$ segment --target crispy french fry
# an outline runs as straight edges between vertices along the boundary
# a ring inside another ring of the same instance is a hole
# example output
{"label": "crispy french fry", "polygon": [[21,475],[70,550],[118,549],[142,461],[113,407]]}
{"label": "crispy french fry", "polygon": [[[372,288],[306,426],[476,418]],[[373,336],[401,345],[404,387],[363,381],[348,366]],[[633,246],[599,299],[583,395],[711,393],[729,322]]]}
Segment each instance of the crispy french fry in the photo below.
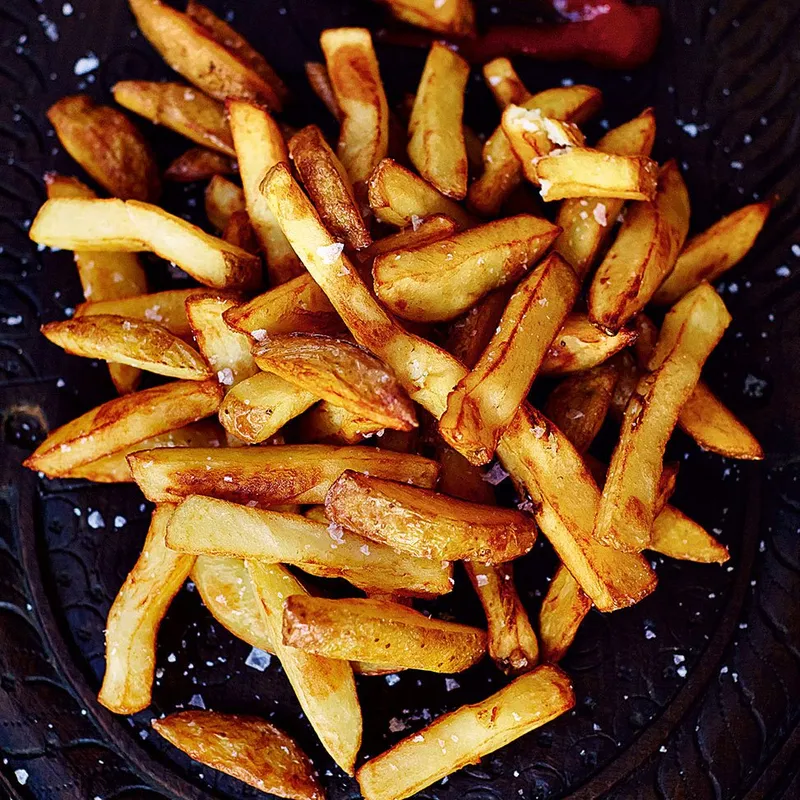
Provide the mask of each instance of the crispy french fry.
{"label": "crispy french fry", "polygon": [[475,33],[475,13],[471,0],[378,0],[388,7],[393,16],[412,25],[424,28],[440,33],[458,36],[469,36]]}
{"label": "crispy french fry", "polygon": [[492,93],[497,104],[501,110],[512,104],[519,105],[530,99],[532,95],[527,89],[508,58],[504,57],[499,57],[483,65],[482,72],[488,87]]}
{"label": "crispy french fry", "polygon": [[535,542],[536,528],[533,520],[520,512],[470,503],[416,487],[347,470],[331,486],[325,501],[326,512],[331,520],[371,540],[384,543],[401,551],[424,558],[448,560],[477,560],[489,563],[503,563],[528,552]]}
{"label": "crispy french fry", "polygon": [[343,240],[346,246],[356,250],[368,247],[372,240],[357,203],[351,182],[342,164],[325,140],[321,130],[315,125],[309,125],[297,133],[289,142],[289,153],[308,193],[328,228],[334,236]]}
{"label": "crispy french fry", "polygon": [[660,305],[671,305],[701,281],[714,281],[740,261],[748,253],[765,223],[771,207],[771,203],[763,202],[746,206],[721,219],[705,231],[692,238],[681,252],[673,269],[653,297],[653,302]]}
{"label": "crispy french fry", "polygon": [[118,714],[134,714],[150,705],[155,666],[156,639],[159,626],[172,600],[190,573],[194,560],[194,556],[174,552],[166,547],[167,526],[174,509],[172,505],[162,505],[155,509],[141,554],[118,594],[110,610],[106,626],[106,669],[98,700],[103,706]]}
{"label": "crispy french fry", "polygon": [[178,265],[200,282],[216,288],[240,287],[251,288],[259,283],[261,267],[258,258],[204,232],[199,228],[153,205],[133,200],[64,198],[49,200],[41,207],[28,234],[38,244],[75,250],[136,252],[149,250]]}
{"label": "crispy french fry", "polygon": [[336,28],[323,31],[320,40],[330,82],[342,116],[338,149],[338,155],[358,194],[360,184],[364,184],[388,151],[389,111],[370,32],[363,28]]}
{"label": "crispy french fry", "polygon": [[474,368],[499,324],[513,289],[508,286],[487,295],[461,317],[452,322],[444,348],[470,369]]}
{"label": "crispy french fry", "polygon": [[328,110],[337,122],[341,122],[342,117],[342,113],[329,78],[327,67],[322,62],[305,62],[305,73],[308,81],[311,88]]}
{"label": "crispy french fry", "polygon": [[235,99],[227,102],[227,109],[241,176],[247,211],[267,262],[266,266],[270,284],[278,285],[300,274],[303,269],[294,252],[277,225],[273,215],[260,193],[259,187],[266,173],[277,163],[288,163],[288,152],[280,128],[266,110],[256,104]]}
{"label": "crispy french fry", "polygon": [[126,448],[135,443],[196,421],[216,412],[223,395],[216,381],[181,381],[167,384],[114,399],[91,410],[52,432],[24,463],[28,468],[42,472],[50,477],[60,477],[79,467]]}
{"label": "crispy french fry", "polygon": [[48,109],[47,116],[64,148],[81,167],[111,194],[124,200],[133,199],[153,202],[158,199],[161,187],[157,166],[150,147],[142,135],[126,116],[116,109],[95,104],[86,94],[64,97]]}
{"label": "crispy french fry", "polygon": [[613,454],[595,525],[595,535],[600,541],[621,549],[640,550],[649,545],[654,516],[654,505],[664,450],[677,421],[680,409],[694,390],[703,364],[722,336],[731,319],[723,302],[709,284],[702,284],[685,296],[668,314],[649,366],[652,372],[643,375],[626,409],[619,441]]}
{"label": "crispy french fry", "polygon": [[109,315],[92,315],[42,325],[41,331],[46,338],[70,354],[124,364],[158,374],[186,380],[203,380],[212,376],[209,368],[196,351],[169,331],[156,323]]}
{"label": "crispy french fry", "polygon": [[158,125],[163,125],[197,144],[228,156],[235,156],[234,147],[223,104],[192,87],[179,83],[130,80],[118,82],[112,89],[114,98],[120,105]]}
{"label": "crispy french fry", "polygon": [[395,233],[378,240],[357,255],[358,260],[368,263],[379,256],[392,252],[406,250],[424,246],[446,238],[454,234],[458,226],[452,219],[442,214],[433,214]]}
{"label": "crispy french fry", "polygon": [[487,463],[492,458],[500,436],[527,395],[554,337],[559,331],[577,296],[580,287],[572,269],[558,254],[552,254],[520,283],[511,298],[495,333],[474,369],[460,381],[448,398],[448,406],[439,423],[440,434],[453,447],[475,464]]}
{"label": "crispy french fry", "polygon": [[253,228],[246,210],[234,211],[228,219],[222,235],[223,240],[250,253],[257,255],[260,251],[260,244]]}
{"label": "crispy french fry", "polygon": [[219,175],[215,175],[210,180],[205,190],[204,197],[206,215],[211,223],[216,229],[221,231],[225,230],[232,215],[237,212],[244,211],[246,207],[242,189],[231,181]]}
{"label": "crispy french fry", "polygon": [[592,607],[592,602],[562,563],[558,568],[550,584],[539,613],[539,632],[542,661],[555,664],[562,660],[573,641],[581,623]]}
{"label": "crispy french fry", "polygon": [[255,362],[263,370],[277,375],[301,389],[389,428],[409,430],[417,425],[416,416],[412,403],[389,369],[368,351],[347,341],[319,335],[299,334],[271,335],[253,351]]}
{"label": "crispy french fry", "polygon": [[386,430],[380,422],[368,419],[340,406],[322,400],[299,419],[296,429],[299,441],[309,443],[340,444],[357,444],[367,437]]}
{"label": "crispy french fry", "polygon": [[174,159],[163,175],[165,180],[180,183],[188,183],[207,180],[217,175],[235,175],[238,171],[238,164],[232,159],[223,155],[219,152],[202,147],[193,147]]}
{"label": "crispy french fry", "polygon": [[654,520],[650,549],[673,558],[703,563],[724,563],[730,559],[727,548],[706,532],[704,528],[673,507],[667,504]]}
{"label": "crispy french fry", "polygon": [[227,714],[211,711],[188,710],[151,720],[153,729],[173,745],[200,763],[230,775],[261,791],[292,800],[322,800],[323,791],[316,779],[312,763],[291,737],[269,723],[257,717]]}
{"label": "crispy french fry", "polygon": [[159,0],[129,0],[129,4],[143,35],[160,54],[169,66],[193,84],[214,98],[224,101],[230,96],[264,103],[274,110],[281,110],[281,100],[272,85],[263,79],[241,55],[218,41],[213,31]]}
{"label": "crispy french fry", "polygon": [[373,270],[376,295],[397,315],[416,321],[438,321],[452,319],[468,309],[487,293],[509,282],[517,280],[538,259],[557,236],[559,230],[546,220],[527,214],[488,223],[421,247],[382,255],[375,259]]}
{"label": "crispy french fry", "polygon": [[365,800],[402,800],[464,766],[477,762],[481,758],[564,713],[574,706],[575,700],[569,678],[556,667],[546,665],[516,679],[509,685],[479,703],[464,706],[440,717],[418,733],[407,737],[382,754],[369,760],[358,770],[357,778]]}
{"label": "crispy french fry", "polygon": [[467,195],[468,163],[462,123],[464,104],[464,94],[469,73],[469,64],[441,42],[434,42],[429,52],[409,120],[408,156],[422,177],[444,195],[459,200]]}

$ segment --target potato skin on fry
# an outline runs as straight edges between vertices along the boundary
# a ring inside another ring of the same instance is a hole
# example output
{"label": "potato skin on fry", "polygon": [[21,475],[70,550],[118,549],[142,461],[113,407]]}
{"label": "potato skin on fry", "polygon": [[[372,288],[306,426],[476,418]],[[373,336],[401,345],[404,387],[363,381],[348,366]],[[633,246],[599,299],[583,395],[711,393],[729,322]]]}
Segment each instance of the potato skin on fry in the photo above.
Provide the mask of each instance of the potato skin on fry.
{"label": "potato skin on fry", "polygon": [[164,174],[164,180],[180,183],[188,183],[210,179],[216,175],[234,175],[238,170],[238,166],[234,160],[225,156],[218,152],[201,147],[195,147],[188,150],[176,158],[169,166]]}
{"label": "potato skin on fry", "polygon": [[580,587],[568,570],[561,564],[549,585],[541,607],[539,617],[539,634],[543,661],[555,664],[562,659],[573,642],[579,626],[592,607],[592,601]]}

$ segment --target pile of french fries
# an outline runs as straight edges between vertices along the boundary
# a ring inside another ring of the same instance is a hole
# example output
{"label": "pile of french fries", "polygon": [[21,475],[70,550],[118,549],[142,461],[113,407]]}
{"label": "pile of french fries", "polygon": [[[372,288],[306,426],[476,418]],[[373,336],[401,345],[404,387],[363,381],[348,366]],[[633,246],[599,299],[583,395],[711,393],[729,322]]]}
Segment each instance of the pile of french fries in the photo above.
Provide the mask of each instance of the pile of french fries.
{"label": "pile of french fries", "polygon": [[[186,83],[120,82],[113,91],[117,104],[186,137],[193,146],[160,176],[148,144],[126,114],[83,97],[63,98],[49,112],[64,147],[109,196],[102,198],[75,178],[52,174],[29,236],[40,245],[73,250],[86,301],[71,319],[42,326],[45,337],[69,353],[106,361],[119,396],[52,432],[25,463],[48,477],[136,483],[155,508],[142,553],[110,609],[101,704],[123,715],[150,705],[158,627],[177,591],[190,577],[212,614],[237,637],[278,657],[308,719],[332,758],[358,780],[366,800],[402,799],[568,711],[575,702],[569,678],[557,667],[587,612],[627,608],[655,590],[657,580],[645,550],[703,563],[723,563],[728,550],[669,503],[678,470],[663,457],[676,426],[706,449],[732,458],[761,459],[759,443],[702,382],[701,369],[731,320],[710,283],[737,263],[751,247],[768,214],[768,204],[748,205],[689,240],[690,199],[676,164],[650,160],[657,125],[650,109],[589,145],[579,126],[602,106],[600,90],[578,84],[530,94],[506,58],[483,67],[502,117],[475,157],[476,135],[462,124],[468,65],[444,44],[433,45],[409,110],[389,109],[369,30],[327,29],[320,39],[325,62],[306,65],[312,85],[340,124],[339,142],[329,143],[316,125],[295,132],[277,120],[288,91],[265,60],[230,26],[194,0],[183,13],[157,0],[129,0],[142,32]],[[195,759],[278,796],[307,800],[324,796],[312,764],[289,737],[264,720],[193,710],[153,721],[154,729]],[[479,703],[448,713],[356,769],[363,723],[354,678],[411,669],[456,674],[488,655],[512,682]],[[541,530],[561,559],[537,618],[531,619],[514,586],[513,561],[529,552]],[[452,591],[454,562],[462,562],[486,613],[486,629],[425,616],[412,603]],[[207,180],[206,207],[211,234],[154,205],[163,180]],[[448,31],[471,26],[470,4],[392,1],[399,15]],[[198,288],[149,293],[139,251],[150,251],[190,273]],[[353,596],[337,600],[304,585],[303,574],[347,580]],[[608,465],[590,451],[601,426],[619,424],[619,437]],[[510,474],[519,507],[497,507],[493,485]],[[539,376],[555,384],[542,410],[528,403],[530,387]],[[142,371],[176,380],[137,391]]]}

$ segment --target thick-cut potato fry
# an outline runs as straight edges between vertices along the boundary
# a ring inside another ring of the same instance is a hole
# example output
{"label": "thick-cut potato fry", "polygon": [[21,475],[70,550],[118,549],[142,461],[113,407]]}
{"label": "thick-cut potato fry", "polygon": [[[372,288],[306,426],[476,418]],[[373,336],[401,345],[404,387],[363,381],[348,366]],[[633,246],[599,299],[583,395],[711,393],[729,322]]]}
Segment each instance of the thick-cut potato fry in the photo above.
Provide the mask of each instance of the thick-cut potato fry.
{"label": "thick-cut potato fry", "polygon": [[257,717],[227,714],[211,711],[189,710],[153,719],[151,725],[156,732],[195,761],[232,776],[261,791],[292,800],[320,800],[324,797],[322,789],[317,781],[312,763],[291,737],[269,723]]}
{"label": "thick-cut potato fry", "polygon": [[467,310],[489,291],[516,280],[538,259],[557,236],[559,230],[546,220],[527,214],[491,222],[421,247],[382,255],[375,259],[373,270],[376,295],[394,312],[401,317],[417,321],[439,321],[452,319]]}
{"label": "thick-cut potato fry", "polygon": [[649,365],[652,371],[642,376],[625,412],[619,441],[613,454],[595,525],[595,536],[600,541],[618,548],[633,551],[644,549],[650,543],[657,487],[662,468],[663,453],[678,419],[680,409],[694,390],[703,364],[722,336],[731,319],[723,302],[709,284],[701,284],[682,299],[666,316],[656,348]]}
{"label": "thick-cut potato fry", "polygon": [[219,175],[214,175],[209,182],[204,193],[205,211],[209,221],[218,231],[224,231],[231,217],[235,213],[246,210],[243,190],[231,181]]}
{"label": "thick-cut potato fry", "polygon": [[223,104],[192,87],[179,83],[130,80],[118,82],[112,89],[114,98],[120,105],[158,125],[163,125],[197,144],[228,156],[235,156],[234,147]]}
{"label": "thick-cut potato fry", "polygon": [[338,104],[335,93],[331,84],[326,65],[320,62],[305,62],[305,73],[310,86],[313,91],[325,106],[337,122],[341,122],[342,116],[342,112]]}
{"label": "thick-cut potato fry", "polygon": [[509,301],[498,328],[475,367],[456,387],[449,396],[447,410],[438,423],[440,434],[453,447],[476,465],[490,461],[500,436],[527,395],[554,337],[559,331],[577,296],[580,286],[571,267],[555,252],[521,282]]}
{"label": "thick-cut potato fry", "polygon": [[462,123],[464,104],[464,94],[469,73],[469,64],[443,43],[434,42],[429,52],[416,94],[409,121],[408,156],[422,177],[444,195],[459,200],[467,195],[468,163]]}
{"label": "thick-cut potato fry", "polygon": [[219,152],[202,147],[195,147],[188,150],[173,160],[163,175],[165,180],[180,183],[189,183],[207,180],[216,175],[235,175],[238,171],[238,164],[232,159],[223,155]]}
{"label": "thick-cut potato fry", "polygon": [[152,251],[168,261],[172,261],[201,283],[217,288],[253,288],[260,280],[261,265],[258,258],[202,231],[196,226],[153,205],[132,200],[124,202],[116,199],[65,199],[49,200],[41,207],[28,234],[34,242],[52,247],[90,251],[118,251],[127,252]]}
{"label": "thick-cut potato fry", "polygon": [[438,33],[449,34],[456,36],[469,36],[475,33],[475,12],[471,0],[379,0],[382,4],[386,5],[395,17],[407,23],[434,31]]}
{"label": "thick-cut potato fry", "polygon": [[370,352],[350,342],[316,334],[301,334],[271,335],[252,352],[255,362],[262,370],[278,375],[299,388],[359,415],[392,429],[409,430],[417,426],[416,415],[412,402],[389,369]]}
{"label": "thick-cut potato fry", "polygon": [[681,252],[673,269],[653,297],[653,303],[669,306],[702,281],[714,281],[740,261],[748,253],[765,223],[771,207],[771,203],[763,202],[746,206],[721,219],[705,231],[693,237]]}
{"label": "thick-cut potato fry", "polygon": [[371,447],[340,447],[321,445],[286,445],[260,448],[226,448],[218,450],[201,448],[157,449],[135,452],[129,458],[133,475],[146,497],[154,502],[176,502],[191,494],[201,494],[233,501],[267,506],[289,503],[322,503],[331,485],[346,470],[355,470],[386,478],[392,477],[428,488],[435,485],[439,469],[437,463],[421,456],[384,451]]}
{"label": "thick-cut potato fry", "polygon": [[375,599],[332,599],[299,595],[287,598],[283,618],[283,644],[329,658],[361,661],[381,666],[449,673],[461,672],[476,663],[486,653],[486,633],[481,629],[457,623],[438,620],[397,603]]}
{"label": "thick-cut potato fry", "polygon": [[727,548],[713,537],[701,526],[673,507],[668,505],[658,514],[654,522],[649,549],[673,558],[703,563],[724,563],[730,559]]}
{"label": "thick-cut potato fry", "polygon": [[585,593],[571,574],[562,564],[558,568],[550,584],[539,613],[539,632],[542,661],[555,664],[562,660],[573,641],[581,623],[592,607],[592,601]]}
{"label": "thick-cut potato fry", "polygon": [[47,116],[64,148],[87,173],[111,194],[124,200],[131,199],[154,202],[160,194],[160,181],[157,167],[152,151],[143,136],[124,114],[111,107],[98,105],[86,95],[66,96],[49,108]]}
{"label": "thick-cut potato fry", "polygon": [[216,381],[181,381],[167,384],[114,399],[91,410],[52,432],[24,463],[28,468],[42,472],[51,477],[60,477],[83,465],[124,449],[135,443],[193,422],[215,413],[222,399],[222,392]]}
{"label": "thick-cut potato fry", "polygon": [[250,63],[238,53],[219,42],[213,32],[185,14],[158,0],[129,0],[129,4],[143,35],[160,54],[169,66],[193,84],[214,98],[224,101],[230,96],[264,103],[274,110],[281,110],[281,99],[273,86],[255,71]]}
{"label": "thick-cut potato fry", "polygon": [[273,215],[260,192],[260,184],[267,172],[277,163],[288,163],[288,153],[282,132],[273,118],[259,105],[235,99],[227,102],[227,109],[239,167],[248,214],[266,259],[266,268],[271,286],[281,284],[302,273],[302,267],[291,247],[277,225]]}
{"label": "thick-cut potato fry", "polygon": [[367,263],[378,257],[387,253],[421,247],[451,236],[456,232],[458,226],[452,219],[442,214],[435,214],[420,220],[416,220],[416,224],[376,241],[356,256],[359,261]]}
{"label": "thick-cut potato fry", "polygon": [[387,544],[403,552],[426,558],[448,560],[477,560],[489,563],[504,563],[529,551],[535,542],[536,527],[532,519],[517,511],[470,503],[424,489],[347,470],[333,484],[325,499],[326,512],[332,521],[369,539]]}
{"label": "thick-cut potato fry", "polygon": [[337,154],[359,195],[361,185],[367,181],[380,161],[388,155],[389,111],[370,32],[363,28],[336,28],[323,31],[320,42],[326,63],[329,79],[342,115]]}
{"label": "thick-cut potato fry", "polygon": [[499,57],[483,65],[482,71],[485,80],[500,110],[511,104],[519,105],[530,99],[532,95],[527,89],[508,58],[504,57]]}
{"label": "thick-cut potato fry", "polygon": [[276,653],[305,714],[326,749],[337,763],[349,774],[353,774],[356,757],[361,744],[362,732],[362,719],[352,669],[348,662],[328,659],[285,646],[282,642],[281,632],[284,602],[287,597],[306,593],[299,581],[280,565],[248,561],[247,566],[262,607],[262,614],[275,646]]}
{"label": "thick-cut potato fry", "polygon": [[407,737],[382,754],[371,759],[358,770],[357,778],[365,800],[403,800],[462,767],[478,762],[483,757],[562,714],[574,706],[575,698],[569,678],[556,667],[545,665],[516,679],[507,686],[479,703],[464,706],[440,717],[418,733]]}
{"label": "thick-cut potato fry", "polygon": [[512,292],[513,287],[505,287],[487,295],[461,317],[451,323],[444,348],[470,369],[474,368],[499,324]]}
{"label": "thick-cut potato fry", "polygon": [[655,196],[658,172],[657,164],[646,156],[625,156],[601,152],[595,149],[574,147],[562,149],[539,159],[534,166],[534,175],[540,187],[542,199],[547,202],[566,198],[607,197],[634,200],[653,200]]}
{"label": "thick-cut potato fry", "polygon": [[368,228],[363,219],[349,177],[342,164],[325,140],[321,130],[315,125],[309,125],[293,136],[288,145],[290,155],[308,193],[328,228],[334,236],[343,240],[346,246],[358,250],[369,246],[372,240]]}
{"label": "thick-cut potato fry", "polygon": [[191,347],[157,323],[109,315],[92,315],[42,325],[41,331],[46,338],[70,354],[124,364],[157,374],[187,380],[202,380],[211,377],[211,372],[199,354]]}
{"label": "thick-cut potato fry", "polygon": [[257,255],[260,251],[260,244],[253,228],[246,210],[240,210],[233,213],[228,219],[222,235],[223,240],[250,253]]}
{"label": "thick-cut potato fry", "polygon": [[457,203],[441,194],[424,180],[392,159],[386,158],[380,162],[369,179],[368,197],[370,206],[379,221],[401,228],[414,224],[415,219],[420,219],[435,214],[443,214],[455,221],[459,228],[467,228],[476,223],[475,219]]}
{"label": "thick-cut potato fry", "polygon": [[307,411],[298,421],[296,431],[299,441],[309,443],[342,444],[357,444],[367,437],[388,430],[379,422],[368,419],[338,405],[323,401]]}
{"label": "thick-cut potato fry", "polygon": [[194,562],[194,556],[174,552],[166,547],[167,527],[175,506],[161,505],[154,510],[147,536],[138,560],[129,574],[110,609],[106,627],[106,669],[98,700],[103,706],[118,714],[134,714],[150,705],[155,666],[156,639],[159,626],[172,600],[188,576]]}

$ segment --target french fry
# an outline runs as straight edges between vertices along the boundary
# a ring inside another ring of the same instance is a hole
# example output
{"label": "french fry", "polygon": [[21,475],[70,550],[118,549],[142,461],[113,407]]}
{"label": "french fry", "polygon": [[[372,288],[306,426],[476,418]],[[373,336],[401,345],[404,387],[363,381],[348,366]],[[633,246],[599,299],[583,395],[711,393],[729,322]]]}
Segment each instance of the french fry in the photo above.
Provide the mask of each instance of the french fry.
{"label": "french fry", "polygon": [[92,315],[42,325],[41,331],[46,338],[70,354],[91,358],[98,358],[114,363],[120,363],[158,374],[186,380],[204,380],[211,376],[210,370],[198,353],[175,335],[156,323],[109,315]]}
{"label": "french fry", "polygon": [[151,723],[154,730],[197,762],[230,775],[261,791],[292,800],[322,800],[323,791],[317,781],[312,763],[291,737],[266,721],[256,717],[227,714],[211,711],[189,710],[154,719]]}
{"label": "french fry", "polygon": [[262,370],[275,374],[299,388],[366,418],[392,429],[409,430],[417,426],[416,415],[412,403],[390,370],[368,351],[347,341],[319,335],[299,334],[272,335],[253,351],[255,362]]}
{"label": "french fry", "polygon": [[228,101],[227,109],[239,167],[248,214],[266,259],[268,277],[271,285],[278,285],[300,274],[303,270],[294,252],[277,225],[274,217],[259,191],[260,184],[267,172],[277,163],[288,163],[288,152],[280,128],[271,116],[261,106],[236,99]]}
{"label": "french fry", "polygon": [[246,210],[234,211],[228,219],[222,235],[223,240],[250,253],[257,255],[260,251],[260,245],[253,228]]}
{"label": "french fry", "polygon": [[339,238],[349,247],[356,250],[368,247],[372,240],[359,208],[350,180],[342,164],[325,140],[321,131],[316,125],[310,125],[298,132],[289,142],[289,153],[308,193],[328,228],[335,237]]}
{"label": "french fry", "polygon": [[180,381],[163,385],[114,399],[91,410],[52,432],[23,464],[29,468],[39,471],[50,477],[60,477],[79,467],[126,448],[133,444],[199,420],[216,412],[222,398],[220,387],[215,381]]}
{"label": "french fry", "polygon": [[492,93],[497,104],[501,110],[511,104],[520,105],[530,99],[532,95],[527,89],[508,58],[504,57],[499,57],[483,65],[482,72],[487,85]]}
{"label": "french fry", "polygon": [[213,32],[185,14],[158,0],[129,0],[129,4],[143,35],[160,54],[166,63],[190,82],[217,100],[224,101],[230,96],[264,103],[272,109],[280,111],[282,103],[273,86],[254,70],[252,64],[218,41]]}
{"label": "french fry", "polygon": [[566,712],[576,704],[569,677],[556,667],[545,665],[517,678],[507,686],[479,703],[464,706],[440,717],[418,733],[407,737],[382,754],[371,759],[358,770],[357,779],[365,800],[403,800],[462,767],[475,763],[481,758]]}
{"label": "french fry", "polygon": [[189,149],[173,160],[163,175],[165,180],[180,183],[188,183],[207,180],[217,175],[235,175],[238,171],[238,164],[232,159],[227,157],[216,151],[201,147],[195,147]]}
{"label": "french fry", "polygon": [[600,541],[621,549],[636,551],[649,546],[654,516],[654,504],[666,444],[677,422],[680,409],[695,388],[703,364],[722,336],[731,319],[723,302],[709,284],[701,284],[671,309],[666,318],[649,366],[652,371],[642,376],[625,412],[619,441],[613,454],[595,525],[595,535]]}
{"label": "french fry", "polygon": [[424,28],[440,33],[458,36],[469,36],[475,33],[475,13],[471,0],[379,0],[385,5],[395,17],[409,24]]}
{"label": "french fry", "polygon": [[283,617],[283,644],[328,658],[364,661],[380,666],[393,666],[447,673],[461,672],[476,663],[486,653],[486,633],[478,628],[431,618],[400,604],[381,600],[356,598],[332,599],[301,595],[287,597]]}
{"label": "french fry", "polygon": [[305,73],[310,86],[312,90],[325,106],[337,122],[341,122],[342,116],[342,112],[338,104],[335,93],[331,84],[327,68],[322,62],[305,62]]}
{"label": "french fry", "polygon": [[446,238],[454,234],[458,226],[452,219],[442,214],[434,214],[416,222],[410,226],[376,241],[356,256],[362,262],[368,263],[378,257],[391,252],[406,250],[424,246]]}
{"label": "french fry", "polygon": [[464,94],[469,73],[469,64],[441,42],[434,42],[429,52],[421,78],[409,120],[408,156],[421,176],[445,196],[458,200],[467,196],[468,163],[462,123],[464,104]]}
{"label": "french fry", "polygon": [[546,220],[528,215],[521,215],[485,224],[418,248],[385,254],[376,258],[373,268],[376,295],[397,315],[416,321],[439,321],[452,319],[467,310],[488,292],[521,277],[549,246],[558,234],[558,229]]}
{"label": "french fry", "polygon": [[727,548],[706,532],[704,528],[673,507],[666,505],[654,521],[649,549],[673,558],[703,563],[724,563],[730,559]]}
{"label": "french fry", "polygon": [[451,323],[444,348],[470,369],[474,368],[499,324],[513,289],[507,286],[487,295],[461,317]]}
{"label": "french fry", "polygon": [[363,28],[336,28],[323,31],[319,40],[325,59],[329,79],[342,116],[337,153],[359,195],[361,184],[369,180],[375,168],[388,153],[389,111],[370,32]]}
{"label": "french fry", "polygon": [[333,482],[347,469],[357,470],[381,477],[395,477],[427,488],[435,484],[439,469],[437,463],[420,456],[383,451],[372,447],[340,447],[321,445],[287,445],[261,448],[225,448],[221,449],[185,448],[143,450],[129,455],[129,461],[134,478],[147,498],[155,502],[177,502],[191,494],[202,494],[232,501],[269,506],[290,503],[310,504],[322,503]]}
{"label": "french fry", "polygon": [[276,653],[306,716],[326,749],[337,763],[349,774],[353,774],[356,757],[361,744],[362,732],[362,719],[352,669],[348,662],[324,658],[283,645],[281,635],[284,602],[287,597],[305,593],[303,586],[281,565],[247,561],[247,567],[261,604],[263,617],[275,646]]}
{"label": "french fry", "polygon": [[554,337],[559,331],[577,296],[580,287],[572,269],[558,254],[552,254],[520,283],[511,298],[495,333],[474,369],[460,381],[448,398],[447,410],[438,423],[440,434],[453,447],[475,464],[487,463],[492,458],[500,436],[527,395]]}
{"label": "french fry", "polygon": [[114,108],[98,105],[86,95],[75,95],[62,98],[48,109],[47,116],[65,150],[95,180],[111,194],[124,200],[133,199],[154,202],[158,197],[161,189],[157,166],[152,151],[143,136],[124,114]]}
{"label": "french fry", "polygon": [[117,714],[134,714],[150,705],[155,666],[156,639],[159,626],[172,600],[190,573],[195,557],[169,550],[165,543],[168,523],[175,506],[161,505],[154,510],[147,536],[138,560],[129,574],[110,609],[106,627],[106,670],[97,700],[104,706]]}
{"label": "french fry", "polygon": [[378,220],[387,224],[403,228],[414,223],[415,219],[420,219],[435,214],[442,214],[454,220],[459,228],[468,228],[476,222],[458,203],[441,194],[428,183],[392,159],[385,158],[378,165],[369,179],[368,196],[370,206]]}
{"label": "french fry", "polygon": [[232,215],[246,209],[243,190],[235,184],[222,176],[216,175],[210,179],[205,191],[204,198],[206,215],[211,223],[217,230],[224,231]]}
{"label": "french fry", "polygon": [[765,223],[771,207],[771,203],[763,202],[746,206],[721,219],[705,231],[692,238],[681,252],[673,269],[653,297],[653,302],[659,305],[671,305],[702,281],[712,282],[738,263],[748,253]]}
{"label": "french fry", "polygon": [[562,563],[558,568],[550,584],[539,613],[539,635],[542,661],[554,664],[560,662],[573,642],[579,626],[592,607],[592,602]]}
{"label": "french fry", "polygon": [[157,125],[163,125],[197,144],[231,157],[235,155],[234,147],[223,104],[192,87],[179,83],[130,80],[116,83],[112,89],[114,98],[120,105]]}
{"label": "french fry", "polygon": [[48,200],[40,209],[29,232],[31,239],[38,244],[72,250],[136,252],[151,250],[168,261],[172,261],[201,283],[217,288],[253,288],[260,280],[260,262],[258,258],[204,232],[199,228],[153,205],[133,200],[64,198]]}
{"label": "french fry", "polygon": [[323,400],[309,410],[298,421],[296,429],[299,441],[309,443],[342,444],[357,444],[367,437],[383,431],[389,432],[383,424],[359,415],[345,408]]}
{"label": "french fry", "polygon": [[325,499],[326,512],[332,521],[367,538],[419,557],[449,561],[462,560],[476,560],[488,563],[503,563],[528,552],[536,540],[536,527],[533,520],[520,512],[470,503],[420,488],[347,470],[333,483]]}

